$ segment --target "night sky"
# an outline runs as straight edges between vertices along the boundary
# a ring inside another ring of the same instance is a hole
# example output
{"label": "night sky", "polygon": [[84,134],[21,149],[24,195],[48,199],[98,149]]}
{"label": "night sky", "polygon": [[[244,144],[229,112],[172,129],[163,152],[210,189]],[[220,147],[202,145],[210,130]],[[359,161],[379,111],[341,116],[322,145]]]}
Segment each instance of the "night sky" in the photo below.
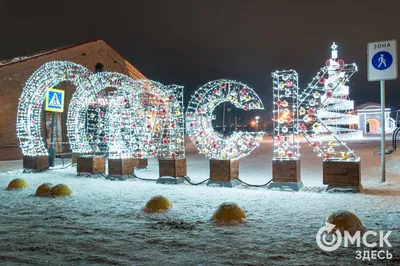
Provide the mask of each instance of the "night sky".
{"label": "night sky", "polygon": [[[336,1],[294,0],[193,0],[93,1],[38,1],[0,0],[0,60],[31,54],[89,40],[102,38],[149,78],[163,83],[184,85],[186,102],[195,89],[213,79],[226,78],[238,80],[254,88],[262,99],[267,110],[261,116],[269,116],[272,106],[271,71],[294,68],[299,74],[301,87],[305,87],[330,56],[330,46],[334,40],[339,46],[339,57],[350,63],[355,62],[360,68],[350,81],[350,97],[357,104],[368,102],[379,102],[379,82],[367,82],[367,56],[366,51],[368,42],[400,38],[400,0],[394,0],[340,0]],[[400,80],[387,82],[387,106],[393,109],[400,108]]]}

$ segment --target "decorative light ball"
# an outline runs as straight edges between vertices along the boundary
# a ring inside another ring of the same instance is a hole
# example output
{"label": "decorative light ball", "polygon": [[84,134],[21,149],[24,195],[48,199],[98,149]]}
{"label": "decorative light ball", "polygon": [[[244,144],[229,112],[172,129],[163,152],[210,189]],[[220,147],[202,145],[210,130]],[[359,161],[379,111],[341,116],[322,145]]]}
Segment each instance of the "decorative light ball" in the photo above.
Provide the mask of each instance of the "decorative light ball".
{"label": "decorative light ball", "polygon": [[20,178],[15,178],[17,179],[12,180],[9,184],[7,188],[7,190],[11,190],[24,189],[28,187],[29,185],[25,180]]}
{"label": "decorative light ball", "polygon": [[216,223],[220,225],[231,225],[240,224],[246,222],[245,218],[246,216],[244,210],[234,203],[222,203],[214,213],[211,220]]}
{"label": "decorative light ball", "polygon": [[285,125],[283,128],[282,126],[282,131],[283,133],[287,133],[288,131],[288,129]]}
{"label": "decorative light ball", "polygon": [[303,117],[303,121],[307,123],[311,123],[313,120],[312,116],[307,115]]}
{"label": "decorative light ball", "polygon": [[166,212],[173,206],[172,202],[170,201],[165,197],[159,195],[154,197],[148,201],[143,211],[147,213]]}
{"label": "decorative light ball", "polygon": [[320,129],[320,124],[319,123],[315,123],[315,125],[314,123],[312,127],[314,131],[316,131]]}
{"label": "decorative light ball", "polygon": [[284,107],[284,108],[288,107],[289,104],[288,103],[285,99],[282,103],[282,107]]}
{"label": "decorative light ball", "polygon": [[278,86],[279,89],[283,89],[285,86],[286,85],[282,82],[281,81],[278,85]]}
{"label": "decorative light ball", "polygon": [[284,142],[282,146],[284,149],[288,149],[289,148],[289,144],[286,142]]}
{"label": "decorative light ball", "polygon": [[359,218],[353,213],[349,211],[343,210],[338,210],[329,215],[325,220],[323,224],[328,223],[335,225],[335,229],[330,232],[332,233],[336,232],[337,229],[343,236],[345,231],[349,232],[352,235],[356,233],[358,231],[363,232],[366,230]]}
{"label": "decorative light ball", "polygon": [[315,100],[314,101],[313,99],[309,101],[309,105],[311,106],[315,106],[316,103]]}
{"label": "decorative light ball", "polygon": [[35,196],[49,196],[50,194],[50,192],[53,186],[51,183],[45,183],[41,185],[37,188],[37,189],[35,193]]}
{"label": "decorative light ball", "polygon": [[336,142],[333,140],[331,140],[327,143],[329,144],[327,145],[332,147],[336,145]]}
{"label": "decorative light ball", "polygon": [[306,112],[305,108],[301,107],[299,110],[299,114],[302,115],[304,115]]}
{"label": "decorative light ball", "polygon": [[346,159],[350,158],[350,155],[346,152],[341,152],[341,157],[342,159]]}
{"label": "decorative light ball", "polygon": [[319,92],[315,92],[313,95],[314,98],[319,98],[321,96]]}
{"label": "decorative light ball", "polygon": [[51,189],[50,194],[51,196],[56,197],[61,197],[70,196],[72,193],[72,191],[67,185],[63,184],[58,184]]}

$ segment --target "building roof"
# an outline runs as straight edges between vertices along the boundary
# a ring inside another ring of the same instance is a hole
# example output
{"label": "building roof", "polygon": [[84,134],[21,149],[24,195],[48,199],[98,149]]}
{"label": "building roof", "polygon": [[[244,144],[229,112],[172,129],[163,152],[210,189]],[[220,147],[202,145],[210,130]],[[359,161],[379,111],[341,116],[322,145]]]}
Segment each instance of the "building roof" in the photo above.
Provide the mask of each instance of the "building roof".
{"label": "building roof", "polygon": [[368,103],[361,104],[354,107],[354,111],[365,109],[379,109],[381,105],[378,103],[370,102],[366,102]]}
{"label": "building roof", "polygon": [[44,52],[42,52],[27,56],[23,56],[17,57],[11,59],[5,60],[0,61],[0,68],[1,68],[17,64],[28,61],[32,59],[36,59],[45,56],[63,51],[77,47],[92,43],[100,43],[108,47],[109,48],[116,54],[124,60],[125,60],[126,66],[128,70],[131,74],[137,78],[144,79],[148,79],[132,65],[123,57],[110,45],[105,41],[102,39],[95,39],[97,40],[93,40],[84,42],[77,44],[67,46],[58,48]]}

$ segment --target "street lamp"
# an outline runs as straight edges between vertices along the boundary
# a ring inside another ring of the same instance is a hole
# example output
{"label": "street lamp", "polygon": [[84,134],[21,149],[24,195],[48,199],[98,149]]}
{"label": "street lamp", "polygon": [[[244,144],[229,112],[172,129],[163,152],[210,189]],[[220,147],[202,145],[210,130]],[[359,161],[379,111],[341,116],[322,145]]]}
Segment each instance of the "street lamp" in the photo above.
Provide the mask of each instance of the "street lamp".
{"label": "street lamp", "polygon": [[256,131],[260,130],[259,129],[259,120],[260,116],[256,116],[255,118],[256,122]]}

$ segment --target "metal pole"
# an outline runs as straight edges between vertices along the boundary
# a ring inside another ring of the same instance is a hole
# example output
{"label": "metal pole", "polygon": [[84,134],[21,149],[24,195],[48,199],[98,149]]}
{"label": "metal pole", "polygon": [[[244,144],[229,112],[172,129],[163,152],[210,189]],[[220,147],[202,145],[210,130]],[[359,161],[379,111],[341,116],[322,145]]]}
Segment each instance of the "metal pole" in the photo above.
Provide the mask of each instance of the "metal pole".
{"label": "metal pole", "polygon": [[237,117],[235,115],[235,131],[239,130],[238,129]]}
{"label": "metal pole", "polygon": [[49,166],[54,167],[55,163],[55,153],[53,143],[53,138],[54,126],[55,112],[52,112],[51,132],[50,140],[49,157]]}
{"label": "metal pole", "polygon": [[222,128],[224,137],[225,135],[225,101],[223,104],[223,116],[222,121],[223,119],[222,123]]}
{"label": "metal pole", "polygon": [[386,182],[385,169],[385,80],[381,80],[380,82],[381,102],[381,166],[382,182]]}
{"label": "metal pole", "polygon": [[229,131],[229,135],[231,135],[231,114],[230,116],[231,112],[230,114],[231,110],[231,108],[227,108],[228,116]]}

